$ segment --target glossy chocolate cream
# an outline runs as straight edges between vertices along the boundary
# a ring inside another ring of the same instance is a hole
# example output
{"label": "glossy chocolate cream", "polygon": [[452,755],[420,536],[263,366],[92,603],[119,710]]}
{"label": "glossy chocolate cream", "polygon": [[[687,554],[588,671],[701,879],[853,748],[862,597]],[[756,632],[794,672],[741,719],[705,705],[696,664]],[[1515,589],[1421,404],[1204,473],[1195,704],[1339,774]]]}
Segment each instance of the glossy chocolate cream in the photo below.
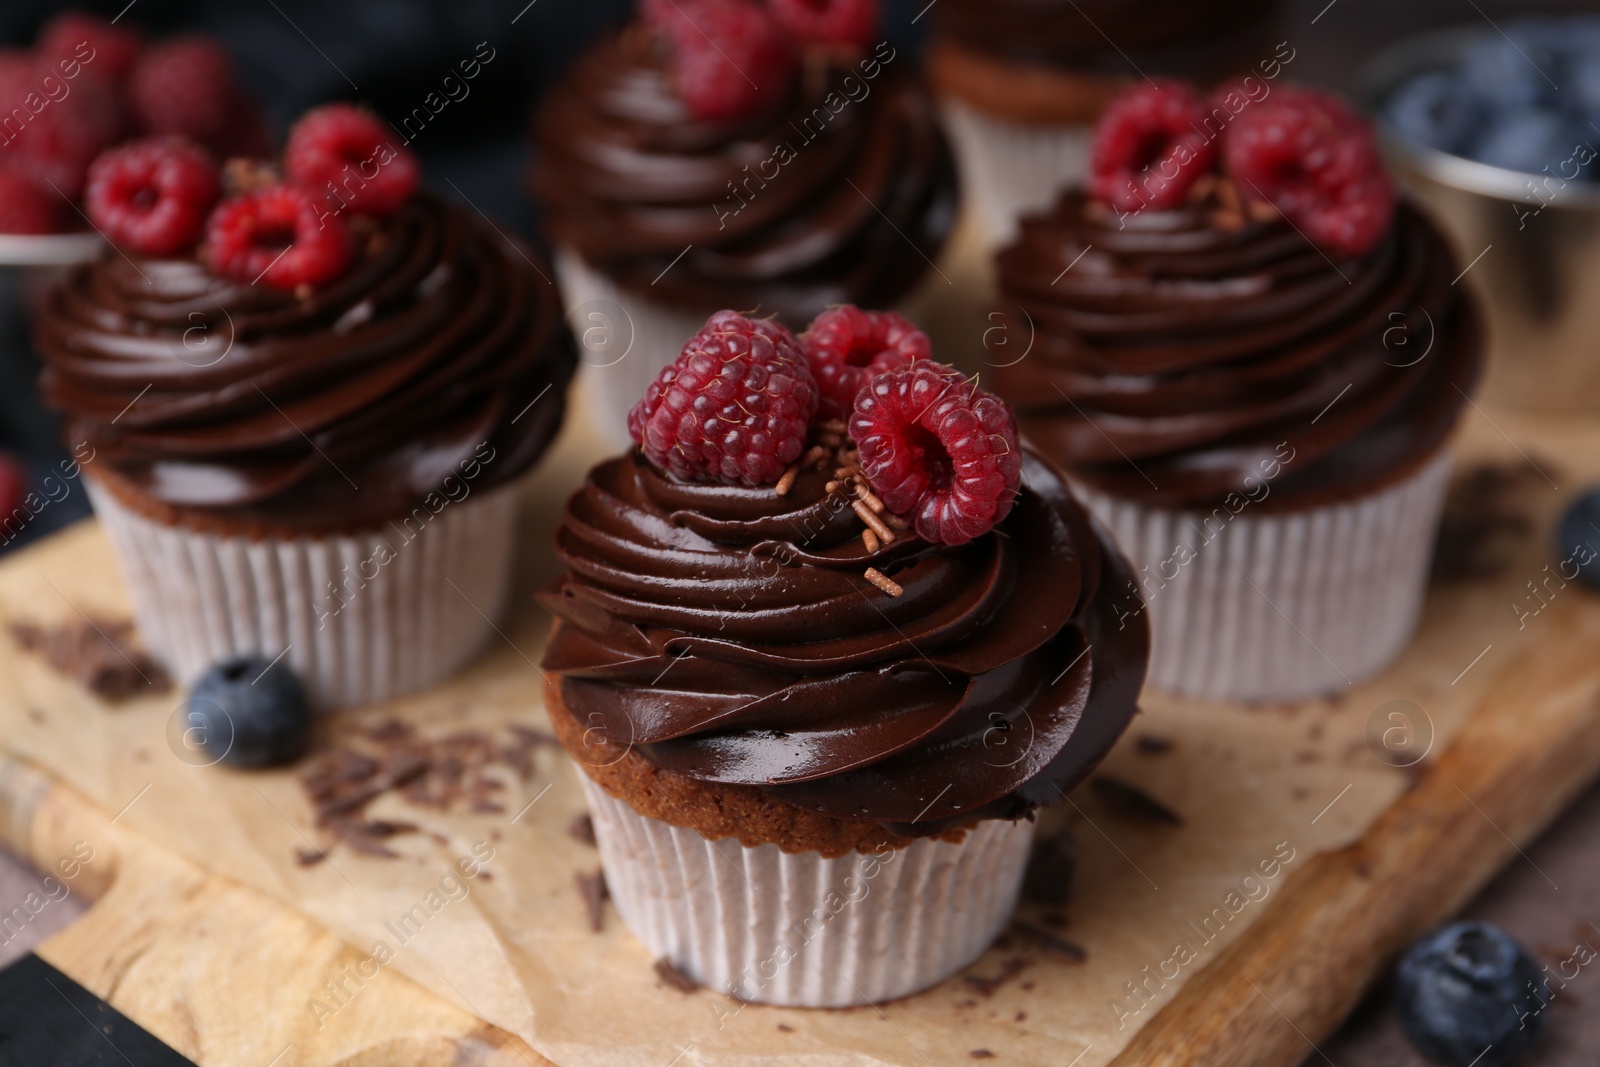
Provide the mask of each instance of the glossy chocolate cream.
{"label": "glossy chocolate cream", "polygon": [[1366,493],[1401,479],[1438,452],[1480,375],[1484,342],[1480,314],[1469,292],[1451,283],[1461,268],[1436,227],[1402,200],[1389,233],[1365,256],[1332,260],[1281,218],[1220,224],[1215,200],[1198,201],[1173,211],[1120,214],[1071,191],[1050,212],[1023,219],[1019,236],[998,258],[1007,350],[1027,353],[989,371],[996,390],[1012,404],[1025,437],[1084,482],[1120,497],[1159,506],[1211,506],[1240,491],[1264,508],[1302,506]]}
{"label": "glossy chocolate cream", "polygon": [[1134,77],[1148,67],[1152,73],[1216,77],[1237,64],[1242,70],[1271,55],[1270,48],[1258,56],[1238,49],[1247,41],[1261,52],[1261,43],[1273,40],[1270,23],[1275,0],[1228,3],[1215,0],[940,0],[931,13],[939,38],[992,55],[1030,63]]}
{"label": "glossy chocolate cream", "polygon": [[[1146,666],[1148,637],[1126,564],[1071,496],[1057,469],[1029,453],[1016,506],[996,529],[961,547],[932,545],[909,533],[869,556],[845,496],[827,492],[827,472],[804,471],[786,497],[767,489],[686,483],[654,470],[636,451],[597,466],[569,502],[556,544],[566,575],[543,599],[559,619],[543,668],[560,675],[562,700],[575,720],[633,742],[633,750],[660,768],[706,783],[756,786],[781,801],[843,820],[872,821],[904,836],[931,836],[985,817],[1016,818],[1059,799],[1102,759],[1134,713]],[[904,593],[892,598],[862,577],[869,565],[890,573]]]}
{"label": "glossy chocolate cream", "polygon": [[830,305],[891,306],[931,269],[952,227],[959,193],[953,158],[929,100],[912,74],[912,59],[884,43],[858,62],[809,60],[781,107],[737,122],[693,119],[671,87],[667,48],[654,33],[636,24],[608,38],[577,61],[566,82],[551,92],[536,121],[538,156],[532,182],[550,236],[622,285],[658,301],[705,313],[728,307],[774,313],[796,330]]}
{"label": "glossy chocolate cream", "polygon": [[76,269],[50,291],[36,320],[36,342],[46,362],[41,385],[48,403],[65,413],[67,440],[93,447],[91,471],[133,491],[138,500],[190,517],[274,529],[355,529],[405,515],[431,493],[480,492],[514,479],[538,457],[559,427],[576,356],[549,269],[468,212],[421,193],[386,221],[352,224],[359,250],[347,273],[303,297],[218,278],[195,259],[131,259],[117,253]]}

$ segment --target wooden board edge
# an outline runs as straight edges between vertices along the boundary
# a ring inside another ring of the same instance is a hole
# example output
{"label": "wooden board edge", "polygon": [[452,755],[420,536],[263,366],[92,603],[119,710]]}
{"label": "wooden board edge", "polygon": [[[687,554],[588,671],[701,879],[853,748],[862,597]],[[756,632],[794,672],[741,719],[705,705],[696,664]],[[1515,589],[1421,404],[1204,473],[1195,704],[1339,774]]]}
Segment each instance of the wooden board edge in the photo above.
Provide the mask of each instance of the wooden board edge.
{"label": "wooden board edge", "polygon": [[1293,1067],[1316,1053],[1395,956],[1414,939],[1457,913],[1600,774],[1600,625],[1570,609],[1553,632],[1564,634],[1504,668],[1452,746],[1419,774],[1413,787],[1350,847],[1318,855],[1290,878],[1258,920],[1212,962],[1188,978],[1180,992],[1145,1024],[1112,1063],[1116,1067]]}

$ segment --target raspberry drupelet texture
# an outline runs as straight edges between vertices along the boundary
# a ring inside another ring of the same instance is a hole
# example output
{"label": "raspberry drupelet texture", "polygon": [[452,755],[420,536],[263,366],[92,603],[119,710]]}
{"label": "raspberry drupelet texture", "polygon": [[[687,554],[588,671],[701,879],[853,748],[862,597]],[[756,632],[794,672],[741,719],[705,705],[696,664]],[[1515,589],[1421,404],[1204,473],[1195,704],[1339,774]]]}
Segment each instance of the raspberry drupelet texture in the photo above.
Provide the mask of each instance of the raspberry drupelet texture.
{"label": "raspberry drupelet texture", "polygon": [[871,44],[881,25],[881,0],[770,0],[771,10],[782,26],[797,39],[808,44],[844,47],[864,47]]}
{"label": "raspberry drupelet texture", "polygon": [[910,519],[917,534],[929,542],[961,545],[991,530],[1010,511],[1019,488],[1022,460],[1014,416],[1004,402],[977,387],[952,368],[925,359],[873,377],[857,399],[848,427],[860,451],[860,466],[873,490],[889,510]]}
{"label": "raspberry drupelet texture", "polygon": [[130,94],[135,112],[143,128],[155,134],[181,134],[209,146],[227,138],[229,121],[236,115],[235,100],[241,95],[229,55],[217,42],[201,36],[174,38],[151,47],[140,58],[131,75]]}
{"label": "raspberry drupelet texture", "polygon": [[1361,256],[1377,245],[1392,223],[1396,193],[1369,127],[1339,99],[1325,92],[1285,86],[1268,99],[1244,110],[1229,128],[1223,146],[1224,165],[1246,196],[1269,201],[1313,242],[1334,255]]}
{"label": "raspberry drupelet texture", "polygon": [[207,224],[203,256],[216,273],[246,283],[260,282],[272,288],[288,291],[303,285],[315,286],[341,275],[353,257],[349,230],[338,216],[328,216],[318,194],[288,185],[269,185],[224,201],[212,214]]}
{"label": "raspberry drupelet texture", "polygon": [[645,19],[664,34],[673,52],[672,72],[679,95],[692,115],[704,121],[735,120],[762,113],[783,103],[793,90],[799,61],[791,39],[769,10],[748,0],[656,0],[644,6]]}
{"label": "raspberry drupelet texture", "polygon": [[1194,88],[1177,80],[1159,79],[1126,92],[1110,105],[1096,127],[1091,152],[1089,188],[1094,197],[1122,211],[1172,208],[1182,203],[1190,187],[1215,164],[1217,146],[1205,133],[1206,102]]}
{"label": "raspberry drupelet texture", "polygon": [[392,132],[374,115],[348,104],[333,104],[308,111],[290,130],[284,154],[286,172],[290,181],[325,196],[332,210],[347,210],[382,217],[392,214],[410,197],[419,184],[420,170],[414,155],[403,146],[397,147]]}
{"label": "raspberry drupelet texture", "polygon": [[203,149],[181,137],[162,137],[127,143],[104,153],[89,167],[85,211],[112,242],[124,248],[151,256],[174,256],[194,246],[203,230],[208,214],[220,195],[220,180],[216,164]]}
{"label": "raspberry drupelet texture", "polygon": [[826,418],[847,418],[863,385],[873,376],[918,359],[931,359],[931,346],[928,336],[895,311],[865,311],[850,304],[830,309],[818,316],[798,339],[807,358],[821,394],[819,413]]}
{"label": "raspberry drupelet texture", "polygon": [[13,234],[44,235],[56,232],[62,220],[65,201],[51,190],[34,182],[16,170],[0,164],[0,233]]}
{"label": "raspberry drupelet texture", "polygon": [[629,432],[651,463],[682,479],[759,486],[777,483],[789,466],[799,460],[817,404],[817,388],[798,343],[786,328],[776,322],[746,318],[730,310],[716,313],[686,345],[676,361],[663,370],[628,416]]}

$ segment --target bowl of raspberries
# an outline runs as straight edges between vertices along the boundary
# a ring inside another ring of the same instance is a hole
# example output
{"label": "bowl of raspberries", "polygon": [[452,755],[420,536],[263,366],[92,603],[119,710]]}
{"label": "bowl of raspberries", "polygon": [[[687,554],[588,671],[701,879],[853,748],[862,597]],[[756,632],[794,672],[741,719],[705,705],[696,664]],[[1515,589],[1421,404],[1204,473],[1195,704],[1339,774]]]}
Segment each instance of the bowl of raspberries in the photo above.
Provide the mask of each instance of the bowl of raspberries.
{"label": "bowl of raspberries", "polygon": [[151,40],[129,23],[68,11],[48,22],[30,49],[0,51],[0,264],[42,266],[71,264],[99,255],[104,243],[82,208],[91,184],[91,163],[106,149],[130,139],[165,135],[185,138],[218,158],[266,155],[272,142],[261,110],[240,85],[232,59],[217,41],[197,34]]}
{"label": "bowl of raspberries", "polygon": [[1444,30],[1398,42],[1377,56],[1363,73],[1361,99],[1376,125],[1393,170],[1429,208],[1454,241],[1465,270],[1456,283],[1477,287],[1487,312],[1490,356],[1482,394],[1496,401],[1545,410],[1600,411],[1600,15],[1526,17]]}

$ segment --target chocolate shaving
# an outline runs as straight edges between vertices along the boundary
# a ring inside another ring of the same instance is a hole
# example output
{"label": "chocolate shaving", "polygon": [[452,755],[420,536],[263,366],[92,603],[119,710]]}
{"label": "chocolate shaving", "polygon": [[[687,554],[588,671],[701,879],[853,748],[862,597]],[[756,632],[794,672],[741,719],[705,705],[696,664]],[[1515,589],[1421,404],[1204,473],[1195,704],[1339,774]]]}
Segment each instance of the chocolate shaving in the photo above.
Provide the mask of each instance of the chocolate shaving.
{"label": "chocolate shaving", "polygon": [[1060,907],[1070,899],[1076,867],[1076,847],[1073,838],[1068,833],[1059,833],[1048,837],[1042,838],[1035,843],[1024,878],[1024,893],[1029,899],[1045,905]]}
{"label": "chocolate shaving", "polygon": [[1032,961],[1019,956],[1009,958],[1002,962],[999,972],[992,976],[969,974],[963,976],[964,982],[981,996],[990,997],[1002,986],[1030,966]]}
{"label": "chocolate shaving", "polygon": [[1047,958],[1070,963],[1081,963],[1087,960],[1087,952],[1080,946],[1054,933],[1022,920],[1015,920],[1011,929],[1038,947]]}
{"label": "chocolate shaving", "polygon": [[1184,825],[1184,819],[1172,809],[1139,788],[1111,777],[1099,776],[1092,781],[1092,786],[1098,797],[1110,807],[1119,813],[1150,822],[1177,827]]}
{"label": "chocolate shaving", "polygon": [[301,774],[301,783],[315,813],[316,824],[359,853],[388,859],[398,855],[383,842],[392,836],[419,831],[415,823],[367,818],[366,807],[386,794],[395,794],[414,806],[444,811],[462,808],[481,814],[502,814],[507,810],[500,798],[506,787],[507,770],[523,782],[534,776],[534,751],[559,744],[552,734],[522,726],[512,726],[510,740],[498,739],[482,731],[466,730],[435,738],[421,737],[411,725],[391,718],[359,731],[345,743],[322,750]]}
{"label": "chocolate shaving", "polygon": [[681,971],[667,958],[663,957],[656,960],[653,966],[655,973],[666,985],[683,993],[688,994],[696,991],[701,987],[698,982]]}
{"label": "chocolate shaving", "polygon": [[574,876],[576,885],[585,907],[589,924],[592,930],[597,933],[603,931],[604,905],[609,898],[609,892],[602,869],[596,869],[593,873],[577,872]]}
{"label": "chocolate shaving", "polygon": [[1445,502],[1433,558],[1432,578],[1440,583],[1478,581],[1502,575],[1513,561],[1518,543],[1535,529],[1526,491],[1548,485],[1544,471],[1552,465],[1546,460],[1536,465],[1531,459],[1503,463],[1479,462],[1456,475]]}
{"label": "chocolate shaving", "polygon": [[567,830],[568,835],[578,842],[592,847],[596,846],[596,840],[592,818],[588,813],[577,815],[569,824]]}
{"label": "chocolate shaving", "polygon": [[1170,739],[1153,735],[1146,734],[1138,737],[1136,741],[1136,750],[1142,754],[1149,755],[1163,755],[1173,750],[1174,744]]}
{"label": "chocolate shaving", "polygon": [[148,696],[171,690],[171,678],[134,641],[134,624],[128,620],[82,618],[65,624],[45,626],[29,622],[13,622],[10,632],[20,648],[40,656],[58,673],[74,681],[108,703],[120,703],[139,696]]}

